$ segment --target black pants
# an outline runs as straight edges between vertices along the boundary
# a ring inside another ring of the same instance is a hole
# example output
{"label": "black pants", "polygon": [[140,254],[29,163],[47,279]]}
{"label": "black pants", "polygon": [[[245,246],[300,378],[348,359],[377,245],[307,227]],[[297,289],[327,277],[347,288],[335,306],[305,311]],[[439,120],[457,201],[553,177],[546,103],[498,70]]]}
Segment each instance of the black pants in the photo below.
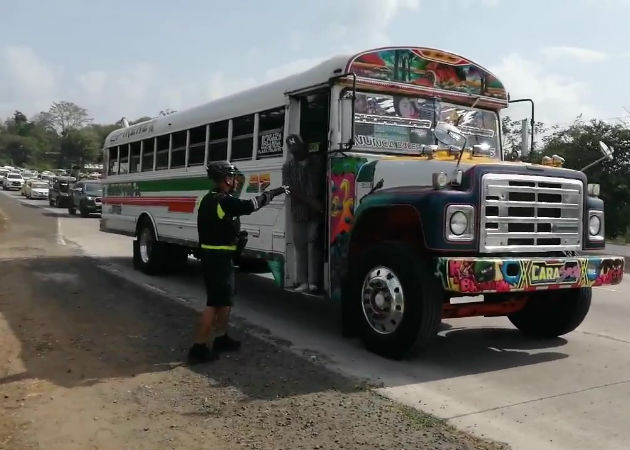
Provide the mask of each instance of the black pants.
{"label": "black pants", "polygon": [[205,250],[201,249],[201,258],[203,275],[206,288],[207,300],[207,306],[218,307],[232,306],[232,300],[235,289],[235,282],[233,260],[233,252],[229,251],[211,250]]}

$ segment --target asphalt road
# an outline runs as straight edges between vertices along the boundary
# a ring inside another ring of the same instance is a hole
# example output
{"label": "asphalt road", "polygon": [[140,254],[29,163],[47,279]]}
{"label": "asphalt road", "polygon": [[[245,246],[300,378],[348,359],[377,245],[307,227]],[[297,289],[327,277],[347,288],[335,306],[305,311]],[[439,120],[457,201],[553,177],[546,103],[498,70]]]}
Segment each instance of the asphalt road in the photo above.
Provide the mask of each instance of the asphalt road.
{"label": "asphalt road", "polygon": [[[522,337],[505,318],[472,318],[448,320],[444,322],[437,341],[430,349],[405,361],[393,362],[368,353],[358,340],[346,340],[339,335],[338,312],[335,304],[279,291],[266,276],[242,275],[238,279],[240,293],[235,310],[235,318],[256,327],[258,336],[283,346],[298,354],[324,363],[327,367],[347,375],[365,378],[381,386],[379,392],[392,399],[436,415],[465,430],[510,444],[514,448],[568,449],[593,448],[630,449],[630,306],[629,302],[630,282],[627,277],[620,285],[595,289],[590,313],[584,323],[574,332],[561,338],[546,340],[534,340]],[[170,296],[174,301],[194,309],[202,308],[204,295],[197,264],[192,260],[188,271],[178,275],[159,278],[149,277],[135,271],[131,267],[131,238],[98,232],[98,219],[70,218],[64,210],[56,210],[39,201],[37,206],[43,215],[57,217],[54,233],[59,244],[76,244],[102,269],[148,289]],[[15,199],[24,204],[38,203]]]}

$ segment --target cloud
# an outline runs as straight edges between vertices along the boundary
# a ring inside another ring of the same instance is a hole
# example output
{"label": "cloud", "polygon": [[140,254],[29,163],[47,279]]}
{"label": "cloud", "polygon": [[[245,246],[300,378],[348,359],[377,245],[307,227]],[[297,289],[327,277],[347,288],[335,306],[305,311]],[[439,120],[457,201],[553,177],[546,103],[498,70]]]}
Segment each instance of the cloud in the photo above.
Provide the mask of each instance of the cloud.
{"label": "cloud", "polygon": [[347,52],[354,52],[360,49],[383,46],[390,44],[389,29],[400,14],[411,11],[418,11],[420,7],[420,0],[362,0],[359,7],[355,2],[328,0],[323,0],[318,3],[320,12],[298,29],[289,33],[290,39],[289,47],[295,51],[302,51],[306,48],[316,44],[319,51],[323,48],[334,49],[334,53]]}
{"label": "cloud", "polygon": [[536,120],[544,122],[549,125],[574,119],[577,115],[582,114],[584,118],[598,117],[597,111],[588,100],[590,90],[587,84],[568,77],[550,73],[540,65],[517,54],[510,54],[502,59],[500,63],[490,67],[491,71],[503,81],[512,98],[532,98],[536,106]]}
{"label": "cloud", "polygon": [[304,58],[291,61],[283,65],[272,67],[265,72],[265,81],[273,81],[297,73],[302,72],[315,66],[327,58],[319,58]]}
{"label": "cloud", "polygon": [[30,47],[18,46],[12,46],[0,49],[0,113],[5,113],[6,109],[12,110],[18,107],[17,102],[33,105],[34,109],[47,107],[54,98],[57,92],[57,75],[51,66],[41,60]]}
{"label": "cloud", "polygon": [[564,58],[576,60],[585,63],[591,63],[605,61],[609,56],[605,53],[585,48],[566,46],[553,46],[549,47],[541,48],[541,52],[549,59],[553,59]]}

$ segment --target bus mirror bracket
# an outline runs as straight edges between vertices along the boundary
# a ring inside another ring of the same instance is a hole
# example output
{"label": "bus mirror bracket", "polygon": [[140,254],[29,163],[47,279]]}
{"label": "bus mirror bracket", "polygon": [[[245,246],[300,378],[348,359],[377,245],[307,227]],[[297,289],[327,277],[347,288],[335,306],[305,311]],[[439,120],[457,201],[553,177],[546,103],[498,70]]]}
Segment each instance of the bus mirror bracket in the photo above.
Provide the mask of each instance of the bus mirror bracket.
{"label": "bus mirror bracket", "polygon": [[345,74],[352,76],[353,80],[352,88],[347,87],[341,91],[339,99],[339,129],[340,133],[339,146],[339,151],[346,151],[351,150],[354,144],[354,119],[356,90],[356,76],[353,72],[349,74]]}
{"label": "bus mirror bracket", "polygon": [[528,98],[522,98],[524,99],[509,100],[508,103],[530,102],[531,106],[531,118],[530,122],[531,132],[531,145],[528,153],[524,146],[521,152],[521,159],[525,159],[534,152],[534,138],[535,122],[534,113],[535,109],[533,100]]}

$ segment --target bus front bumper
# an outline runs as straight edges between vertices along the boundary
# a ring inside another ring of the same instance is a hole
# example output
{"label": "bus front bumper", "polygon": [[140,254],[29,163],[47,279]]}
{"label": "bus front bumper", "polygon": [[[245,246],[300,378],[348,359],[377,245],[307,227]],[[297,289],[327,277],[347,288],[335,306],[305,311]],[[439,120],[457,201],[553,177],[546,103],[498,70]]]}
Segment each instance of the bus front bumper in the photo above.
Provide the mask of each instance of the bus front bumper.
{"label": "bus front bumper", "polygon": [[624,270],[624,258],[615,256],[577,256],[573,257],[548,258],[532,257],[436,257],[436,274],[441,280],[445,291],[462,294],[474,294],[546,290],[564,288],[576,288],[618,284],[622,281]]}

